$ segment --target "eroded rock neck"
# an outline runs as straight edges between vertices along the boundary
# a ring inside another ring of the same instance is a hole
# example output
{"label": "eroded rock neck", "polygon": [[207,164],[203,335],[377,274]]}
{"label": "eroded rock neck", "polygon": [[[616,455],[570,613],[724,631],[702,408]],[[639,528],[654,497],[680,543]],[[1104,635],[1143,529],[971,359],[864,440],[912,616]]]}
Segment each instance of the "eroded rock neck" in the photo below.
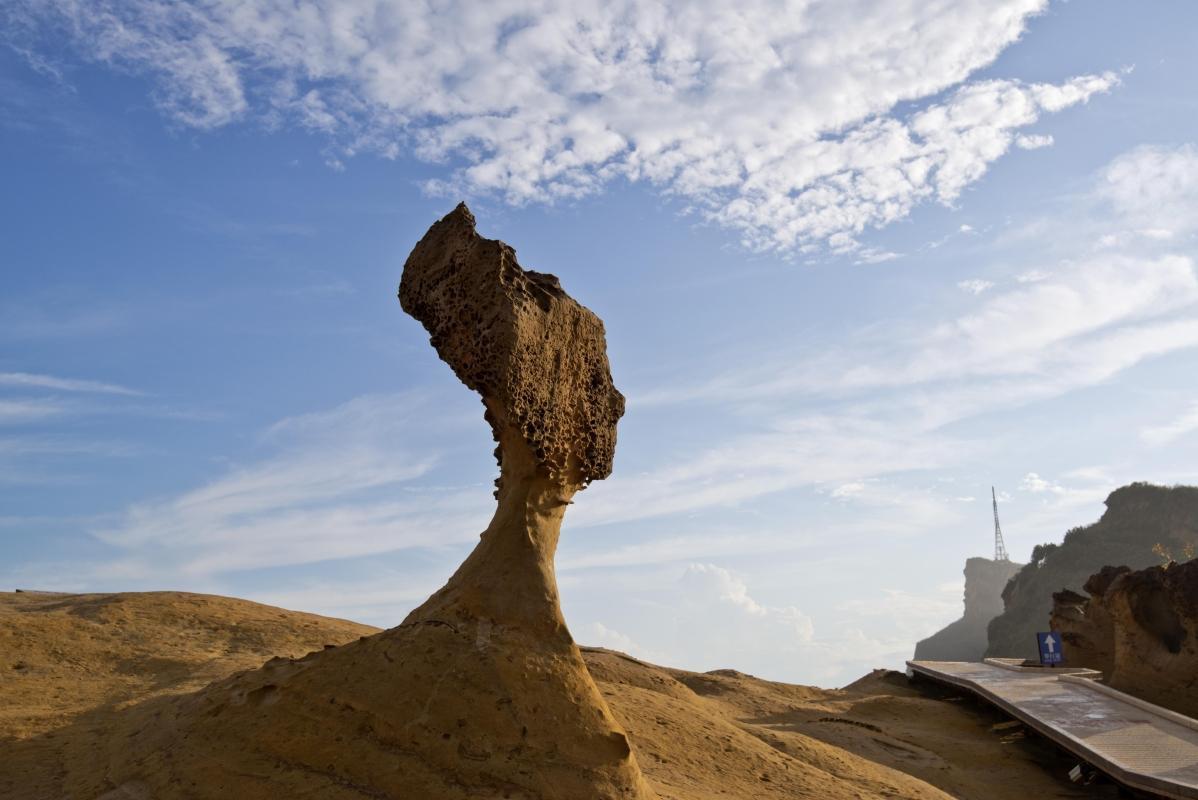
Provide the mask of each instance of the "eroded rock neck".
{"label": "eroded rock neck", "polygon": [[408,616],[404,623],[437,619],[455,624],[484,620],[570,639],[560,609],[553,561],[564,513],[581,485],[550,477],[537,461],[520,432],[510,425],[499,431],[502,470],[495,514],[476,547],[444,587]]}

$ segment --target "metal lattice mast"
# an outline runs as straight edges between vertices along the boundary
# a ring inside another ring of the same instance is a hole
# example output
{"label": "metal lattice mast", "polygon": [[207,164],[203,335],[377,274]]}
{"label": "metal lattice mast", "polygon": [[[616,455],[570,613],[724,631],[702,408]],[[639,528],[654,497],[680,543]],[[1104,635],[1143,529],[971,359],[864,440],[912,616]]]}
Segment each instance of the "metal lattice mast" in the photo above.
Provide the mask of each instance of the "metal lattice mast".
{"label": "metal lattice mast", "polygon": [[997,505],[997,501],[994,488],[992,485],[992,498],[995,532],[995,561],[1009,561],[1002,534]]}

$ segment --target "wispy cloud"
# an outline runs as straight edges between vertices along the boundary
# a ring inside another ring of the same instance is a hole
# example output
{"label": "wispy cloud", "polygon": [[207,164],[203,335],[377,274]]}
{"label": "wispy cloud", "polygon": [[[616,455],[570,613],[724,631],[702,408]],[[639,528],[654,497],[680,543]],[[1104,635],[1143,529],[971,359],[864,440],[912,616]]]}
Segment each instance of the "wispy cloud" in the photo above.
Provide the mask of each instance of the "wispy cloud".
{"label": "wispy cloud", "polygon": [[[1147,358],[1198,345],[1198,276],[1191,253],[1166,240],[1147,247],[1141,242],[1125,248],[1096,246],[1090,233],[1097,227],[1120,230],[1120,226],[1141,222],[1125,215],[1154,212],[1178,225],[1198,216],[1198,154],[1188,145],[1170,150],[1140,148],[1118,158],[1100,172],[1095,189],[1074,204],[1095,214],[1074,226],[1062,218],[1039,233],[1069,254],[1058,263],[1034,268],[1020,267],[1014,285],[999,292],[993,281],[971,280],[958,284],[969,294],[982,295],[978,304],[931,326],[910,320],[885,320],[856,342],[815,356],[782,351],[750,369],[737,369],[700,384],[633,394],[633,403],[649,406],[680,402],[753,402],[814,394],[825,396],[904,388],[922,403],[934,397],[973,407],[987,392],[1007,405],[1048,397],[1103,380]],[[1174,170],[1167,190],[1153,187],[1150,200],[1143,200],[1136,165],[1142,162],[1148,175],[1166,168]]]}
{"label": "wispy cloud", "polygon": [[725,438],[718,446],[687,453],[674,453],[673,462],[642,474],[619,473],[587,490],[588,496],[578,501],[570,514],[570,526],[583,527],[675,514],[694,513],[708,508],[734,506],[771,494],[800,487],[844,482],[897,472],[953,463],[962,455],[962,445],[948,437],[929,438],[908,426],[897,426],[861,415],[771,416],[769,430]]}
{"label": "wispy cloud", "polygon": [[56,377],[47,375],[18,372],[0,373],[0,386],[47,389],[71,392],[109,394],[132,396],[140,396],[142,392],[115,384],[89,380]]}
{"label": "wispy cloud", "polygon": [[484,486],[444,489],[414,484],[439,460],[437,450],[419,436],[456,420],[414,423],[427,402],[415,395],[371,395],[357,398],[329,411],[289,418],[276,423],[262,436],[266,454],[233,468],[202,486],[165,499],[130,506],[118,523],[93,531],[99,539],[129,554],[129,563],[194,576],[255,568],[353,557],[419,546],[432,547],[473,538],[484,527],[491,508],[490,492]]}
{"label": "wispy cloud", "polygon": [[[869,1],[848,5],[830,0],[796,3],[783,11],[768,3],[591,2],[422,5],[371,0],[358,4],[316,3],[302,8],[263,1],[240,5],[57,0],[18,3],[10,33],[27,52],[47,51],[38,42],[69,39],[85,57],[154,76],[159,107],[177,124],[208,130],[251,117],[269,125],[292,124],[328,138],[327,162],[341,167],[355,153],[410,154],[446,167],[429,191],[497,193],[515,204],[591,194],[618,178],[647,181],[708,217],[741,232],[749,247],[786,249],[814,245],[852,251],[862,230],[902,219],[920,202],[951,203],[1013,146],[1043,143],[1047,135],[1018,133],[1041,118],[1110,90],[1119,80],[1114,73],[1080,76],[1055,84],[992,80],[962,83],[1015,41],[1048,0],[969,0],[950,7]],[[909,113],[894,111],[904,101],[923,101],[926,107]]]}
{"label": "wispy cloud", "polygon": [[1167,239],[1172,236],[1198,231],[1198,220],[1193,213],[1198,207],[1198,147],[1191,143],[1173,147],[1154,145],[1140,146],[1115,159],[1102,173],[1097,195],[1111,204],[1123,227],[1155,239]]}
{"label": "wispy cloud", "polygon": [[1174,419],[1164,424],[1148,427],[1141,431],[1141,438],[1146,442],[1153,445],[1164,445],[1198,430],[1198,404],[1196,404]]}
{"label": "wispy cloud", "polygon": [[1050,135],[1030,134],[1021,134],[1016,137],[1015,142],[1016,146],[1025,150],[1033,150],[1048,147],[1054,144],[1054,137]]}
{"label": "wispy cloud", "polygon": [[61,436],[23,436],[19,437],[0,437],[0,458],[16,455],[96,455],[108,457],[127,457],[136,455],[144,452],[144,448],[127,442],[98,440],[86,440]]}
{"label": "wispy cloud", "polygon": [[[1139,244],[1125,249],[1094,246],[1091,225],[1117,230],[1135,192],[1120,190],[1118,208],[1109,201],[1112,172],[1123,176],[1134,171],[1112,166],[1100,171],[1094,191],[1071,202],[1104,214],[1076,227],[1061,219],[1042,232],[1070,256],[1039,270],[1021,266],[1005,287],[975,285],[954,316],[939,321],[893,320],[876,325],[857,339],[815,354],[783,349],[748,368],[735,366],[702,383],[630,394],[630,409],[651,413],[659,406],[702,403],[706,417],[724,412],[755,429],[674,457],[673,461],[638,475],[620,475],[594,488],[572,515],[572,525],[590,525],[739,504],[770,494],[807,486],[859,487],[843,496],[862,502],[881,485],[870,480],[909,470],[950,468],[978,450],[979,442],[948,426],[965,419],[1053,398],[1105,381],[1146,360],[1198,346],[1198,275],[1191,255],[1164,240],[1151,249]],[[1175,182],[1170,192],[1159,193],[1162,214],[1174,220],[1198,211],[1188,184]],[[1137,150],[1112,163],[1144,157],[1154,164],[1189,159],[1189,147],[1167,153]],[[1181,432],[1188,419],[1145,435],[1161,440]],[[1078,502],[1089,502],[1100,489],[1087,487]],[[938,501],[928,506],[928,514],[947,513]],[[945,519],[928,516],[929,526]]]}
{"label": "wispy cloud", "polygon": [[994,287],[994,282],[979,279],[969,279],[957,283],[958,288],[971,294],[975,295],[979,295]]}
{"label": "wispy cloud", "polygon": [[125,311],[114,307],[99,307],[83,302],[82,298],[72,297],[68,303],[50,302],[41,297],[25,297],[18,301],[10,299],[0,303],[0,338],[15,340],[73,338],[106,333],[128,324],[129,316]]}
{"label": "wispy cloud", "polygon": [[[930,597],[894,589],[863,587],[860,599],[841,604],[821,619],[796,606],[764,602],[744,574],[717,563],[694,561],[640,576],[636,587],[639,602],[635,606],[605,605],[570,610],[579,640],[617,648],[649,660],[698,671],[731,667],[768,679],[791,680],[800,669],[804,680],[818,681],[820,685],[844,685],[880,664],[897,662],[909,656],[912,643],[960,614],[960,585],[943,587]],[[622,576],[608,572],[591,575],[570,586],[572,591],[608,591]]]}
{"label": "wispy cloud", "polygon": [[63,414],[66,410],[65,406],[58,401],[51,398],[36,398],[32,399],[0,399],[0,424],[16,424],[36,421]]}

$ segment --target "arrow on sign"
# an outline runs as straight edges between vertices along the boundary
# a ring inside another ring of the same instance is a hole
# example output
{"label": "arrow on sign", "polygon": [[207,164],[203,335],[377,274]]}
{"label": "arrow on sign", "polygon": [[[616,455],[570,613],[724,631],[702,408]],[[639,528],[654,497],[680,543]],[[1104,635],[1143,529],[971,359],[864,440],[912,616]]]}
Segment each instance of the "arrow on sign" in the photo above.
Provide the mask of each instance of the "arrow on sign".
{"label": "arrow on sign", "polygon": [[1047,649],[1049,654],[1055,653],[1055,646],[1056,644],[1054,639],[1051,635],[1045,636],[1044,644]]}

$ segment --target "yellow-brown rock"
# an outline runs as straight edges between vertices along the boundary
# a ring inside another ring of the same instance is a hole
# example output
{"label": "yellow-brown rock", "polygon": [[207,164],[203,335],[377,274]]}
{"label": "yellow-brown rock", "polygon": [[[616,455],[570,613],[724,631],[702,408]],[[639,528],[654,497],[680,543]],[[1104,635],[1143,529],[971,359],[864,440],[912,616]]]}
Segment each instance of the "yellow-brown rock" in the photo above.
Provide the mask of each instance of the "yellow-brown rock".
{"label": "yellow-brown rock", "polygon": [[1103,670],[1105,682],[1118,689],[1192,717],[1198,717],[1198,559],[1181,564],[1174,563],[1138,570],[1121,567],[1106,567],[1086,583],[1087,599],[1069,592],[1056,594],[1051,624],[1063,632],[1065,661],[1071,666],[1084,666]]}
{"label": "yellow-brown rock", "polygon": [[469,210],[461,206],[430,229],[406,262],[400,292],[402,305],[428,328],[438,352],[468,386],[480,392],[499,447],[498,507],[479,544],[446,585],[393,629],[299,658],[277,658],[254,670],[233,675],[191,695],[167,697],[138,706],[116,719],[102,742],[85,744],[43,796],[82,798],[198,798],[256,800],[284,798],[432,800],[618,800],[650,800],[656,796],[644,780],[624,732],[604,703],[561,616],[553,560],[563,515],[575,492],[610,473],[623,398],[611,383],[601,320],[566,295],[554,277],[521,270],[510,246],[478,237]]}

